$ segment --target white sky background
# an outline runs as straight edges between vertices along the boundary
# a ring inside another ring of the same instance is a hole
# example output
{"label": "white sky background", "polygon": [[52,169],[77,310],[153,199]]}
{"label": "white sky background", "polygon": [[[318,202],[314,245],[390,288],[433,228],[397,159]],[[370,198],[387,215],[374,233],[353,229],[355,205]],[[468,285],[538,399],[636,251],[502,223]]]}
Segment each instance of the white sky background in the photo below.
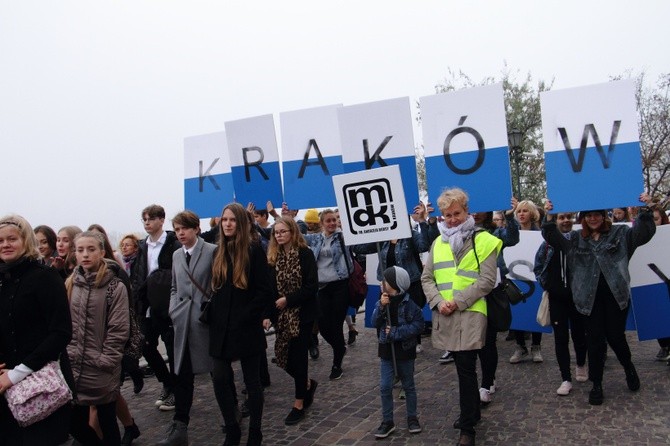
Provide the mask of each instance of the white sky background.
{"label": "white sky background", "polygon": [[[460,69],[476,80],[499,73],[505,60],[510,68],[532,73],[534,79],[555,80],[554,89],[599,83],[628,69],[648,71],[650,81],[670,69],[669,32],[670,2],[664,1],[387,1],[168,1],[0,0],[0,214],[20,213],[34,225],[47,224],[56,229],[71,223],[83,228],[96,221],[113,233],[142,231],[139,212],[153,202],[164,205],[169,218],[183,208],[183,137],[225,130],[223,122],[265,114],[282,112],[337,103],[349,105],[408,95],[414,104],[447,75],[447,68]],[[422,135],[415,130],[417,145]]]}

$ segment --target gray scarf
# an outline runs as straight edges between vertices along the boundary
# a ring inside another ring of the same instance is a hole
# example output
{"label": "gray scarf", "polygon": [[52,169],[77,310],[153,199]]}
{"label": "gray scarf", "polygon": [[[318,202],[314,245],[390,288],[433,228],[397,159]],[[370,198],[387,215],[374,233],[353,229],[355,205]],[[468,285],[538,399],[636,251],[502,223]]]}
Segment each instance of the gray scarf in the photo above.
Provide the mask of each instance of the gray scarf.
{"label": "gray scarf", "polygon": [[449,229],[443,221],[438,226],[443,242],[449,243],[449,244],[455,256],[462,248],[464,240],[470,237],[474,234],[475,225],[473,216],[469,215],[465,221],[460,225]]}

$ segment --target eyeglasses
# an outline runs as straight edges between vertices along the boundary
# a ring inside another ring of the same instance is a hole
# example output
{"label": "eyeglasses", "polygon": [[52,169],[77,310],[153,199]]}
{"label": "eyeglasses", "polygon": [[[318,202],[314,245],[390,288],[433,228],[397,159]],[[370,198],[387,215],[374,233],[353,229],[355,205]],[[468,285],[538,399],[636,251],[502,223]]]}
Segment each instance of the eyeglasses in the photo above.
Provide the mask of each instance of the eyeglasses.
{"label": "eyeglasses", "polygon": [[289,230],[275,230],[274,232],[275,236],[282,236],[286,234],[292,232]]}

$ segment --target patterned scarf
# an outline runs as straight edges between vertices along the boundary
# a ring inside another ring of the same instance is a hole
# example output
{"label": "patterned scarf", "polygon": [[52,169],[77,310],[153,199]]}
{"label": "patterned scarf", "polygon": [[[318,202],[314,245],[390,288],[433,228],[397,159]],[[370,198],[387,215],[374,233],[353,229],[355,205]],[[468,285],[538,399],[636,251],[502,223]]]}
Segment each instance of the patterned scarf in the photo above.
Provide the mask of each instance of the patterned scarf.
{"label": "patterned scarf", "polygon": [[[298,250],[294,248],[287,252],[283,250],[279,249],[275,267],[278,296],[286,296],[301,288],[302,282],[302,277],[299,259]],[[297,337],[299,333],[299,317],[300,307],[286,307],[279,311],[277,325],[277,332],[275,344],[275,350],[276,362],[279,367],[286,369],[288,358],[288,353],[289,341]]]}
{"label": "patterned scarf", "polygon": [[455,257],[459,253],[463,245],[464,240],[470,237],[474,234],[475,225],[473,217],[470,214],[465,221],[460,225],[449,229],[444,222],[440,223],[438,227],[442,237],[442,241],[449,243],[450,246]]}

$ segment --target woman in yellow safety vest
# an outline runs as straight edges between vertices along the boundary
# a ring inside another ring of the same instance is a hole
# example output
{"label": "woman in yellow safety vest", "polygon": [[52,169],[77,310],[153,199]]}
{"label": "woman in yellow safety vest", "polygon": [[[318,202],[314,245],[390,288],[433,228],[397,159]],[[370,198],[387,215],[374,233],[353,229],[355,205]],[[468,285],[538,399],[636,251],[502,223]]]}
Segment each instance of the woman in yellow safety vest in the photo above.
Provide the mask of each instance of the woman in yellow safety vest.
{"label": "woman in yellow safety vest", "polygon": [[476,227],[473,218],[468,212],[468,196],[462,189],[454,188],[443,191],[437,202],[444,219],[438,226],[441,235],[434,242],[430,250],[421,279],[428,304],[432,310],[433,325],[432,340],[434,347],[453,352],[459,382],[460,414],[453,427],[460,430],[459,445],[473,445],[475,440],[474,427],[481,417],[476,366],[478,350],[484,346],[487,323],[486,297],[495,287],[497,275],[497,256],[502,246],[501,240]]}

